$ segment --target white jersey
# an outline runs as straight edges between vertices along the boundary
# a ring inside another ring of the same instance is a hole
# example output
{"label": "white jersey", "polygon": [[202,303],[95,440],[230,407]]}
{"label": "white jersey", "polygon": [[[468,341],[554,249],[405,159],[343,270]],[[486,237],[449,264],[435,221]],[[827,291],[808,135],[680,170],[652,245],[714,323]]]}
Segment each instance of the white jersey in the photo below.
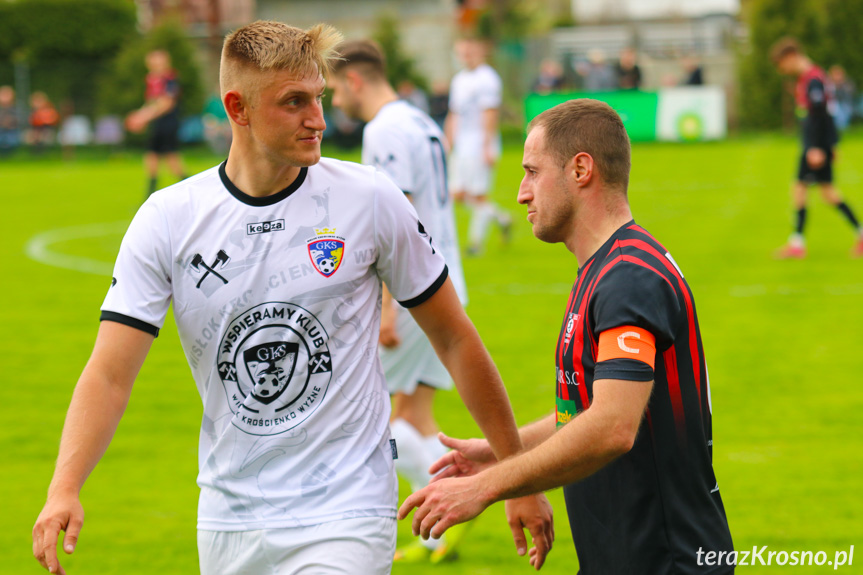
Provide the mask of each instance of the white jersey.
{"label": "white jersey", "polygon": [[409,308],[430,298],[446,280],[447,268],[403,194],[387,177],[372,168],[324,158],[318,164],[303,170],[291,187],[267,198],[244,195],[227,177],[223,164],[151,196],[138,212],[124,238],[115,267],[114,280],[103,305],[102,320],[117,321],[156,334],[162,326],[171,300],[181,341],[205,408],[199,446],[199,530],[236,531],[302,526],[358,516],[395,517],[397,493],[388,429],[389,401],[377,354],[382,279],[400,303]]}
{"label": "white jersey", "polygon": [[[482,117],[484,110],[500,108],[502,97],[502,83],[500,77],[492,67],[485,63],[471,70],[464,69],[457,73],[452,80],[450,89],[449,108],[457,117],[453,146],[453,153],[462,156],[477,156],[481,158],[483,153],[484,131]],[[500,152],[500,136],[496,134],[493,144],[495,153]]]}
{"label": "white jersey", "polygon": [[467,291],[463,274],[452,203],[448,189],[444,136],[437,124],[424,112],[404,101],[394,101],[383,106],[374,118],[365,126],[363,137],[362,163],[376,167],[392,179],[396,185],[409,195],[420,220],[447,262],[450,277],[464,306],[467,302]]}

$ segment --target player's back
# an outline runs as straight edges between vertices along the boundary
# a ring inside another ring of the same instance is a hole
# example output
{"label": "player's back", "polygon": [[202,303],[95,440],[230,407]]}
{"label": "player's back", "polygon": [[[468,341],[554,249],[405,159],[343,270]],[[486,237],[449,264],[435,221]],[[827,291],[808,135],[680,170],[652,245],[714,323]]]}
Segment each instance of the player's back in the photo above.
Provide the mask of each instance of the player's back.
{"label": "player's back", "polygon": [[452,280],[463,304],[467,299],[465,284],[462,271],[452,203],[448,190],[446,160],[443,134],[437,124],[425,113],[405,101],[395,101],[385,105],[364,130],[362,160],[364,164],[373,165],[392,179],[410,198],[421,222],[446,260]]}

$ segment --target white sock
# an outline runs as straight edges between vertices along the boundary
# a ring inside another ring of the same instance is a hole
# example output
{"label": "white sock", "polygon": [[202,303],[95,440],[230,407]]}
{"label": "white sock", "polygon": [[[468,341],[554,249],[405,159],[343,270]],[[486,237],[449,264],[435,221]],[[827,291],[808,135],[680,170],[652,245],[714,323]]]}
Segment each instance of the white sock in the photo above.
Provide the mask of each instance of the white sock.
{"label": "white sock", "polygon": [[469,242],[472,247],[481,247],[485,241],[491,221],[495,218],[495,209],[490,202],[483,202],[472,206],[472,213],[469,228]]}
{"label": "white sock", "polygon": [[400,418],[390,423],[391,433],[396,442],[399,457],[395,460],[396,471],[410,482],[411,489],[415,492],[428,484],[429,479],[426,449],[422,435],[408,422]]}

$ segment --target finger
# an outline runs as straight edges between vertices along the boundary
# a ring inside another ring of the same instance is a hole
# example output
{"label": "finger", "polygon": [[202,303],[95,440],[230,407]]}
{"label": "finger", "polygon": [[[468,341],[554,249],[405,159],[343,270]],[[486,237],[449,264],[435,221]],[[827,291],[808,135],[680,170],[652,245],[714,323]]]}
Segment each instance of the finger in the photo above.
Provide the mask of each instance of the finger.
{"label": "finger", "polygon": [[454,525],[455,521],[451,519],[447,519],[446,517],[441,517],[432,528],[430,532],[430,536],[434,539],[439,539],[445,532],[448,529]]}
{"label": "finger", "polygon": [[418,492],[414,493],[407,497],[400,507],[397,516],[398,520],[404,519],[410,512],[413,508],[422,505],[424,497],[419,490]]}
{"label": "finger", "polygon": [[526,539],[521,524],[513,522],[515,523],[510,523],[510,526],[517,551],[519,556],[524,556],[527,551]]}
{"label": "finger", "polygon": [[[414,536],[422,536],[422,523],[432,510],[430,505],[423,504],[422,506],[418,507],[414,514],[414,517],[412,523],[412,532]],[[428,539],[428,535],[426,535],[422,538]]]}
{"label": "finger", "polygon": [[65,553],[69,554],[73,553],[78,541],[79,535],[83,525],[83,518],[77,515],[73,515],[68,524],[66,530],[66,534],[64,538],[64,549]]}
{"label": "finger", "polygon": [[44,565],[50,573],[58,573],[60,568],[59,560],[57,559],[56,548],[57,537],[59,533],[55,533],[51,537],[51,533],[55,529],[50,529],[48,534],[43,539],[41,552],[44,558]]}
{"label": "finger", "polygon": [[433,476],[429,481],[430,484],[442,479],[461,476],[461,472],[457,465],[453,464],[446,468],[438,474]]}
{"label": "finger", "polygon": [[433,475],[438,471],[450,465],[453,465],[455,461],[455,453],[451,451],[443,455],[430,465],[428,472]]}
{"label": "finger", "polygon": [[438,436],[438,440],[445,446],[457,450],[461,450],[465,445],[468,441],[460,439],[450,437],[439,431]]}
{"label": "finger", "polygon": [[440,513],[430,510],[425,516],[421,522],[420,527],[419,534],[423,539],[428,540],[431,535],[431,531],[439,521],[441,517]]}
{"label": "finger", "polygon": [[531,529],[531,534],[536,551],[534,559],[532,563],[537,571],[541,568],[550,549],[550,544],[547,538],[544,530],[538,528],[535,531]]}

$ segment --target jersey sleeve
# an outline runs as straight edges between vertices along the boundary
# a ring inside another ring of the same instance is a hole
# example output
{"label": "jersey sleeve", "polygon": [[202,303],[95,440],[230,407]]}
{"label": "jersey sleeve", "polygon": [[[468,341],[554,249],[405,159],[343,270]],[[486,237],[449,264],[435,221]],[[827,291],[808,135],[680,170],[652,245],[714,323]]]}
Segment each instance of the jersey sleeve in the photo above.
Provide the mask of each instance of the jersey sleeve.
{"label": "jersey sleeve", "polygon": [[167,223],[152,198],[144,204],[135,216],[124,237],[115,264],[111,286],[101,308],[101,319],[125,324],[156,336],[164,323],[172,295],[170,243]]}
{"label": "jersey sleeve", "polygon": [[377,263],[377,273],[398,302],[406,308],[414,307],[428,300],[446,282],[448,271],[444,259],[420,221],[413,207],[400,190],[382,173],[378,172],[375,199],[375,239],[378,252]]}
{"label": "jersey sleeve", "polygon": [[500,77],[495,73],[490,71],[486,78],[484,78],[477,95],[477,99],[480,109],[484,110],[491,109],[495,109],[501,107],[502,97],[502,83]]}
{"label": "jersey sleeve", "polygon": [[392,130],[367,130],[363,138],[362,164],[370,165],[384,173],[405,193],[416,193],[417,187],[413,175],[411,149],[400,131]]}
{"label": "jersey sleeve", "polygon": [[656,351],[663,351],[672,345],[681,317],[680,301],[674,288],[665,276],[659,272],[634,263],[623,262],[614,266],[599,282],[591,302],[592,327],[600,342],[607,341],[618,346],[623,351],[639,349],[638,342],[651,341],[651,347],[634,353],[600,353],[595,370],[595,379],[618,379],[634,381],[649,381],[653,379],[655,355]]}

